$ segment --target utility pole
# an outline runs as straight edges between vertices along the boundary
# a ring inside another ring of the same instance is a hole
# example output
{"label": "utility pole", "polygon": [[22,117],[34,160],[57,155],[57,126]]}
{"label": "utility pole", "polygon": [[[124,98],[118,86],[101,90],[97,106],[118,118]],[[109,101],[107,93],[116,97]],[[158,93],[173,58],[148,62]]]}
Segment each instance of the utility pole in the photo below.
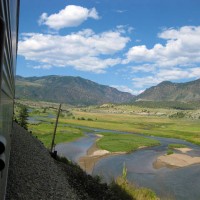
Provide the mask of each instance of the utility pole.
{"label": "utility pole", "polygon": [[61,108],[61,104],[60,103],[59,107],[56,120],[54,130],[53,136],[52,140],[50,153],[53,155],[53,150],[55,138],[57,128],[58,122],[59,117]]}

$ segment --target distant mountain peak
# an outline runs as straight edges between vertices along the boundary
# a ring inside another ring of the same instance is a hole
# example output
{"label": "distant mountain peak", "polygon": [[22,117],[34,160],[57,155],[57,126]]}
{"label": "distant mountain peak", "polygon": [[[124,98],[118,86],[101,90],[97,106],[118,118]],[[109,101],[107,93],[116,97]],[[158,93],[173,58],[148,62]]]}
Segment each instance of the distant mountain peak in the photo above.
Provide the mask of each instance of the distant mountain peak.
{"label": "distant mountain peak", "polygon": [[162,81],[162,82],[157,85],[157,86],[168,85],[175,84],[170,81]]}
{"label": "distant mountain peak", "polygon": [[117,89],[105,85],[101,85],[87,79],[81,77],[65,76],[49,75],[51,76],[35,77],[26,77],[16,76],[16,98],[19,98],[35,100],[39,100],[55,102],[65,103],[73,105],[94,105],[98,104],[98,105],[106,103],[124,103],[133,100],[134,96],[130,93],[118,91]]}
{"label": "distant mountain peak", "polygon": [[168,81],[164,81],[160,83],[156,86],[154,86],[144,91],[144,92],[137,96],[136,100],[155,101],[180,101],[184,102],[193,101],[200,101],[200,79],[197,79],[197,80],[184,83],[175,83]]}

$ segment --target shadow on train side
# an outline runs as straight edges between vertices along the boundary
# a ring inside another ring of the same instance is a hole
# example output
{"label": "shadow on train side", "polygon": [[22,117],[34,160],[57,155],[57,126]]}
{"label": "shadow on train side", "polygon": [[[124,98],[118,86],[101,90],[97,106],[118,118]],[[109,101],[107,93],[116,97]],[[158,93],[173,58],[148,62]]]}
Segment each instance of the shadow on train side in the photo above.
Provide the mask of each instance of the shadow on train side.
{"label": "shadow on train side", "polygon": [[19,4],[20,4],[19,0],[0,0],[0,88],[1,86],[0,95],[0,199],[5,199],[6,187],[8,170],[10,150],[11,146],[11,135],[13,116],[14,101],[15,91],[15,79],[16,63],[17,51],[18,33],[19,11]]}

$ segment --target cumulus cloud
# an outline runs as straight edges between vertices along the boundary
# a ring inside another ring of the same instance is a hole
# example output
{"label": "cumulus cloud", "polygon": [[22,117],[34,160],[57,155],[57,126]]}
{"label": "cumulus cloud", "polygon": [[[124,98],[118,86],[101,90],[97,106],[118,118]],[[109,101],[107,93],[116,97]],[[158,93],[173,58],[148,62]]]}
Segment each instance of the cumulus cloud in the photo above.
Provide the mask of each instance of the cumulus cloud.
{"label": "cumulus cloud", "polygon": [[196,79],[200,77],[200,68],[198,67],[193,67],[191,68],[187,68],[181,69],[181,68],[163,69],[159,69],[154,71],[147,76],[140,77],[136,77],[132,78],[133,83],[136,88],[151,87],[149,86],[156,85],[163,81],[175,81],[185,79]]}
{"label": "cumulus cloud", "polygon": [[[104,72],[106,68],[113,66],[117,64],[121,63],[121,59],[115,58],[115,54],[123,49],[126,45],[130,38],[124,36],[118,31],[109,31],[98,34],[95,34],[91,29],[87,29],[78,32],[63,36],[59,35],[44,34],[36,33],[27,33],[20,35],[21,38],[18,44],[19,45],[18,54],[24,56],[26,60],[29,60],[39,62],[42,67],[41,63],[45,66],[51,65],[52,66],[63,67],[67,67],[71,66],[78,70],[95,72],[96,73],[100,73]],[[114,58],[109,58],[112,56]]]}
{"label": "cumulus cloud", "polygon": [[174,81],[188,80],[200,78],[200,71],[199,67],[200,63],[200,26],[184,26],[178,29],[172,28],[163,30],[162,32],[158,34],[158,37],[163,40],[163,44],[158,43],[153,46],[153,48],[147,48],[147,45],[132,46],[126,54],[126,59],[123,60],[122,63],[132,65],[130,73],[135,75],[132,79],[135,88],[140,88],[149,87],[157,84],[165,80]]}
{"label": "cumulus cloud", "polygon": [[74,66],[75,69],[82,71],[90,71],[96,73],[104,73],[106,68],[111,67],[120,63],[121,61],[121,59],[112,59],[110,58],[106,59],[102,59],[95,57],[86,57],[88,56],[77,59],[71,60],[67,63],[69,64],[67,65]]}
{"label": "cumulus cloud", "polygon": [[165,45],[161,44],[155,44],[153,48],[149,49],[145,45],[135,46],[129,49],[128,53],[126,54],[126,58],[123,63],[138,62],[146,62],[153,63],[161,67],[165,67],[182,66],[190,64],[195,64],[200,62],[200,26],[185,26],[178,29],[173,28],[164,30],[158,34],[158,37],[166,41]]}
{"label": "cumulus cloud", "polygon": [[59,11],[60,12],[48,16],[48,14],[46,13],[42,13],[39,19],[38,23],[41,25],[46,25],[51,28],[57,30],[68,27],[74,27],[78,26],[88,19],[89,18],[96,19],[96,20],[100,18],[95,8],[89,9],[80,6],[72,5],[68,5],[63,9]]}

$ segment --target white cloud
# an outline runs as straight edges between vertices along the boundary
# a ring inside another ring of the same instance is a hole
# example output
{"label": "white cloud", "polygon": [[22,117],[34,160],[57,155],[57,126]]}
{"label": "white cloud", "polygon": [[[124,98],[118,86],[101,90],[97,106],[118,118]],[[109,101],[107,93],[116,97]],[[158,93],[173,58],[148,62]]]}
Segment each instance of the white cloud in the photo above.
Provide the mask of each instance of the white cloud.
{"label": "white cloud", "polygon": [[147,76],[143,77],[136,77],[132,79],[133,81],[133,86],[136,88],[145,88],[150,86],[155,85],[163,81],[164,80],[157,78],[159,77],[150,76]]}
{"label": "white cloud", "polygon": [[170,70],[166,69],[158,71],[156,75],[159,79],[166,80],[176,80],[180,79],[189,78],[190,76],[190,70],[183,70],[175,68]]}
{"label": "white cloud", "polygon": [[80,6],[72,5],[68,5],[63,9],[59,11],[60,12],[48,16],[48,14],[43,12],[39,19],[38,23],[41,25],[46,25],[51,28],[57,30],[67,27],[74,27],[78,26],[88,19],[89,18],[98,19],[100,18],[95,8],[89,9]]}
{"label": "white cloud", "polygon": [[132,33],[134,30],[134,28],[132,27],[128,27],[128,33]]}
{"label": "white cloud", "polygon": [[121,63],[121,59],[115,58],[114,54],[122,50],[126,45],[130,38],[124,36],[118,31],[110,31],[104,32],[100,34],[95,34],[91,29],[87,29],[82,31],[63,36],[47,34],[31,33],[27,33],[20,35],[21,38],[18,44],[19,45],[18,54],[24,56],[26,60],[29,60],[38,62],[41,64],[38,66],[48,65],[60,67],[69,67],[71,66],[78,70],[95,72],[100,73],[104,72],[106,68],[113,66],[117,64]]}
{"label": "white cloud", "polygon": [[190,64],[195,64],[200,62],[200,26],[185,26],[178,29],[167,29],[158,34],[159,38],[166,40],[166,45],[159,44],[155,44],[153,48],[149,49],[144,45],[138,46],[134,46],[130,48],[123,63],[138,62],[148,62],[153,63],[160,67],[165,67],[182,66]]}
{"label": "white cloud", "polygon": [[37,65],[32,67],[34,68],[32,69],[49,69],[53,66],[49,65]]}
{"label": "white cloud", "polygon": [[153,72],[156,70],[156,66],[152,64],[147,64],[149,63],[146,64],[133,66],[131,67],[132,73],[141,72],[146,72],[144,73]]}
{"label": "white cloud", "polygon": [[140,43],[142,41],[140,39],[136,39],[135,41],[136,43]]}
{"label": "white cloud", "polygon": [[198,67],[192,67],[194,68],[189,68],[183,69],[179,68],[167,69],[161,69],[157,71],[156,70],[151,73],[150,75],[141,77],[135,77],[132,79],[134,86],[134,87],[138,88],[149,87],[153,85],[157,85],[159,83],[163,81],[175,81],[183,79],[195,79],[200,78],[200,68]]}
{"label": "white cloud", "polygon": [[199,78],[200,78],[200,67],[193,67],[195,68],[191,68],[190,71],[190,78],[194,77]]}
{"label": "white cloud", "polygon": [[104,73],[106,68],[111,67],[115,65],[120,63],[122,61],[119,59],[109,59],[111,58],[106,59],[102,59],[95,57],[83,57],[81,58],[69,61],[67,65],[74,66],[75,69],[82,71],[90,71],[96,73]]}
{"label": "white cloud", "polygon": [[127,25],[117,25],[117,30],[121,33],[127,33],[131,34],[134,30],[135,29],[131,26]]}
{"label": "white cloud", "polygon": [[140,45],[142,46],[135,46],[130,49],[129,50],[127,54],[127,58],[124,62],[124,64],[126,64],[132,61],[137,62],[147,62],[156,61],[157,58],[156,57],[154,51],[150,50],[147,49],[145,45]]}
{"label": "white cloud", "polygon": [[189,80],[194,79],[200,78],[200,67],[199,69],[200,61],[200,26],[185,26],[178,29],[172,28],[163,30],[162,32],[158,34],[158,37],[163,40],[165,44],[161,44],[157,43],[153,47],[148,49],[146,45],[134,46],[130,48],[126,55],[126,59],[121,62],[124,64],[133,64],[130,70],[130,73],[135,75],[132,79],[135,88],[143,88],[152,86],[166,80],[173,81]]}
{"label": "white cloud", "polygon": [[126,92],[130,93],[134,95],[137,95],[143,92],[145,90],[134,90],[128,87],[129,86],[121,85],[111,85],[111,87],[113,87],[119,90],[119,91]]}

